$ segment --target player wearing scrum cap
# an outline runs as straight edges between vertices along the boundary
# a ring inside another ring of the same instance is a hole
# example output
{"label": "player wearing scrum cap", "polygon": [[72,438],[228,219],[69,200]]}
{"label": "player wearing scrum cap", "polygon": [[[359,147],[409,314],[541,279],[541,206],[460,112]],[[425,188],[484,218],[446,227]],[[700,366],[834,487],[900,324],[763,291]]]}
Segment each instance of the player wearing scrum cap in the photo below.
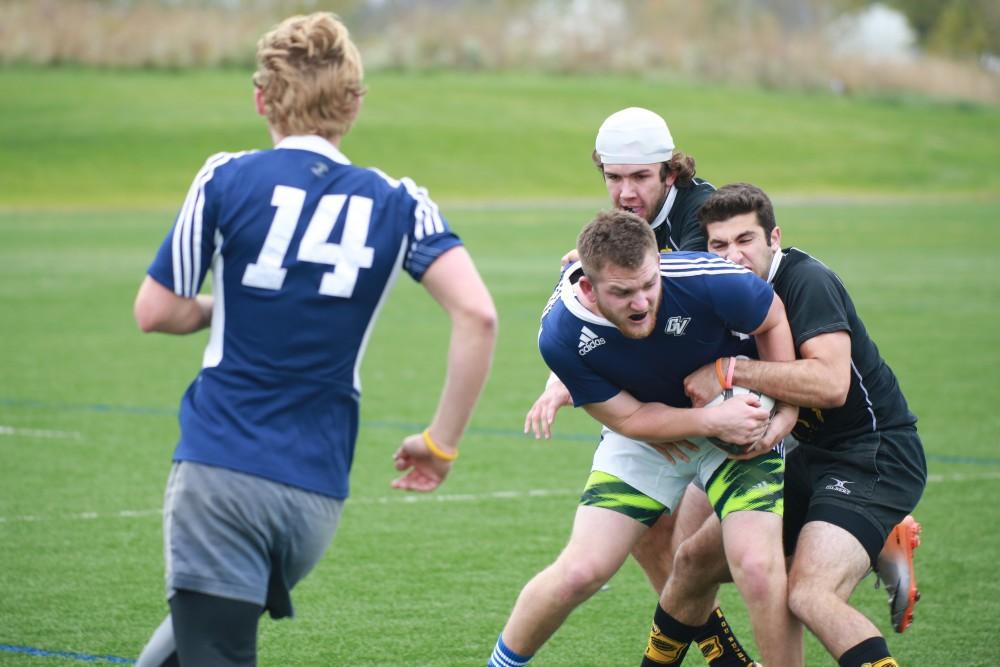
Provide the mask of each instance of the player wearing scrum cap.
{"label": "player wearing scrum cap", "polygon": [[613,205],[644,218],[653,228],[661,251],[680,250],[705,251],[705,237],[698,223],[697,214],[703,202],[716,188],[696,175],[694,158],[675,149],[673,138],[664,119],[653,111],[631,106],[609,116],[599,129],[592,158],[603,177]]}

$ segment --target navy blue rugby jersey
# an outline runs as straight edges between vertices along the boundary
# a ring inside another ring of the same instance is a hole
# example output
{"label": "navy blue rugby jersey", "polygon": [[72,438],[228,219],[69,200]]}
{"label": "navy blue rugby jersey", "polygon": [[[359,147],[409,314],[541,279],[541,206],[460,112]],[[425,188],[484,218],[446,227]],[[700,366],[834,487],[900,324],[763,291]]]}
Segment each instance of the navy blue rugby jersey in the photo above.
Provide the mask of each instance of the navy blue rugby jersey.
{"label": "navy blue rugby jersey", "polygon": [[408,179],[397,181],[376,170],[356,167],[336,148],[317,136],[288,137],[271,150],[217,154],[209,158],[195,179],[175,223],[148,270],[149,276],[182,297],[195,297],[211,267],[214,305],[210,338],[203,357],[203,368],[185,393],[180,406],[180,437],[173,460],[188,460],[233,469],[338,498],[346,497],[358,426],[359,367],[379,309],[402,267],[417,281],[438,256],[461,243],[425,191]]}
{"label": "navy blue rugby jersey", "polygon": [[662,295],[652,335],[640,340],[626,338],[605,318],[591,312],[576,298],[572,283],[578,264],[568,266],[543,312],[539,338],[539,349],[548,366],[568,388],[576,406],[607,401],[624,389],[642,402],[660,402],[676,407],[691,407],[691,402],[683,392],[683,379],[693,371],[721,356],[754,353],[753,341],[738,333],[756,330],[764,321],[773,299],[771,286],[746,269],[714,255],[700,252],[661,253],[660,265]]}

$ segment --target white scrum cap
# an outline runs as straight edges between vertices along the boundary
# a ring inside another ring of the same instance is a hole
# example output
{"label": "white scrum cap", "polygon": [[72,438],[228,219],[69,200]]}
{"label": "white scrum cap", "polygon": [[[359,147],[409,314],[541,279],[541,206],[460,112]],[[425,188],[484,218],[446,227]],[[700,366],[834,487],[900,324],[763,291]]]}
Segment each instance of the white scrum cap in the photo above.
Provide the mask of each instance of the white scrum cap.
{"label": "white scrum cap", "polygon": [[659,115],[647,109],[636,107],[629,107],[612,114],[603,122],[598,131],[595,148],[603,164],[649,164],[669,161],[672,156],[674,144],[671,134],[664,119]]}

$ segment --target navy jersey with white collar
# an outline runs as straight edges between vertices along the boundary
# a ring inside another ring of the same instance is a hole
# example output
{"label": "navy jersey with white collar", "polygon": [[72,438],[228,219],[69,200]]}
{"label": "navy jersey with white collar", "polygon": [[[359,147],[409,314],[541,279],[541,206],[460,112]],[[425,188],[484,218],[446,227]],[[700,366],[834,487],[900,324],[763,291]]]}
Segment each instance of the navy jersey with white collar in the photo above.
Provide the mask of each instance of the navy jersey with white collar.
{"label": "navy jersey with white collar", "polygon": [[624,389],[641,402],[660,402],[676,407],[691,407],[683,389],[683,379],[693,371],[721,356],[752,354],[753,341],[736,332],[751,332],[763,324],[773,299],[773,288],[750,271],[714,255],[698,252],[661,253],[660,266],[662,295],[654,329],[650,336],[639,340],[627,338],[605,318],[589,311],[576,298],[571,280],[579,265],[568,266],[543,313],[538,348],[549,367],[567,387],[576,406],[607,401]]}
{"label": "navy jersey with white collar", "polygon": [[182,297],[195,297],[211,267],[214,305],[210,338],[204,353],[202,369],[183,397],[180,410],[180,439],[173,458],[225,467],[338,498],[348,496],[348,477],[358,430],[359,366],[380,306],[402,267],[417,281],[438,256],[460,243],[425,191],[407,178],[397,182],[376,170],[356,167],[330,143],[316,136],[287,137],[272,150],[217,154],[210,157],[195,179],[175,223],[148,270],[150,277]]}

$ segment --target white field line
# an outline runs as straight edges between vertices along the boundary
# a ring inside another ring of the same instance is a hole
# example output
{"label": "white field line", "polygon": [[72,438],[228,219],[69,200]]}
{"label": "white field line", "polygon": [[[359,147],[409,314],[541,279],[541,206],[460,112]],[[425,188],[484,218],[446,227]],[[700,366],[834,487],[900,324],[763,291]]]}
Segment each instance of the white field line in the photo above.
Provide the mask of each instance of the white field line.
{"label": "white field line", "polygon": [[[411,504],[425,502],[477,502],[497,500],[521,500],[542,497],[580,495],[580,489],[570,490],[536,489],[525,491],[499,491],[476,494],[465,494],[407,493],[401,492],[397,495],[374,497],[355,496],[348,499],[348,505],[395,504]],[[83,512],[55,516],[23,515],[8,517],[0,516],[0,524],[11,523],[27,523],[60,520],[86,520],[132,518],[144,518],[162,515],[162,509],[147,509],[145,510],[127,510],[111,513]]]}
{"label": "white field line", "polygon": [[[525,491],[498,491],[474,494],[423,494],[409,493],[389,496],[351,497],[347,503],[351,505],[411,504],[427,502],[450,503],[480,502],[498,500],[523,500],[542,497],[572,496],[580,494],[581,489],[536,489]],[[0,517],[0,524],[27,523],[60,520],[71,520],[123,519],[158,517],[162,514],[162,509],[148,509],[144,510],[127,510],[111,513],[83,512],[55,516],[21,515],[9,517]],[[1000,479],[1000,470],[969,474],[932,474],[928,476],[928,483],[959,482]]]}
{"label": "white field line", "polygon": [[19,436],[37,438],[64,439],[74,439],[78,440],[82,438],[81,433],[73,431],[67,431],[43,429],[21,428],[10,426],[0,425],[0,436]]}

